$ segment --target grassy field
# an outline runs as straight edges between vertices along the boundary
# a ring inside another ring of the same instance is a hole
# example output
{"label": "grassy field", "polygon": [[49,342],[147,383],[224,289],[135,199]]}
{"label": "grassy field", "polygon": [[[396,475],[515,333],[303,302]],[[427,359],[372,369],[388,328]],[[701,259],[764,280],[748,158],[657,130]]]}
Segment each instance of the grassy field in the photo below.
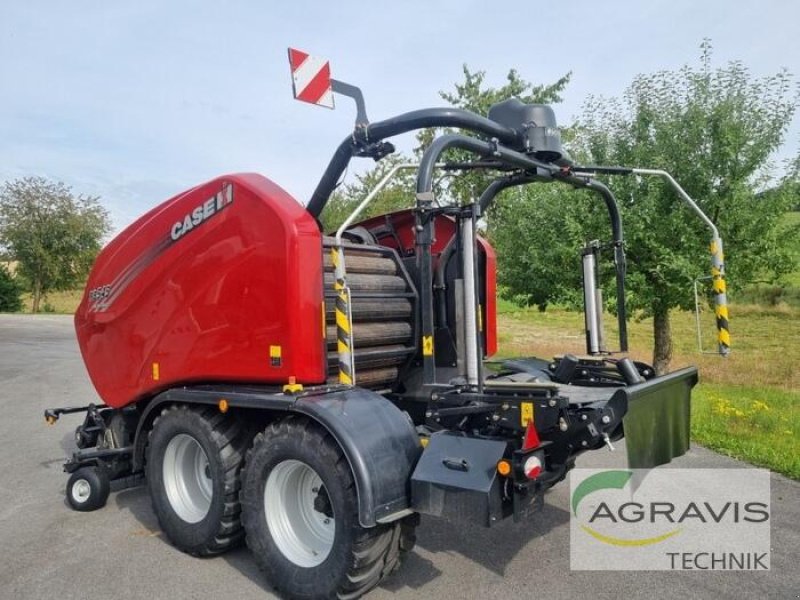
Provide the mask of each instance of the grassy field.
{"label": "grassy field", "polygon": [[[697,443],[721,452],[779,472],[800,480],[800,344],[800,310],[784,306],[771,308],[744,306],[731,306],[732,354],[725,359],[713,354],[698,353],[694,317],[692,313],[675,312],[672,321],[675,351],[671,369],[694,364],[700,369],[700,382],[693,396],[692,437]],[[567,351],[584,353],[582,314],[550,309],[544,313],[501,302],[499,308],[500,350],[503,356],[536,355],[544,357]],[[652,320],[629,323],[629,334],[632,356],[650,362],[652,349]],[[705,344],[712,350],[715,337],[712,313],[708,313],[701,319]],[[610,346],[616,335],[612,317],[605,317]]]}
{"label": "grassy field", "polygon": [[[74,313],[82,297],[83,289],[78,290],[74,290],[54,292],[49,293],[41,303],[40,312],[49,313],[70,314]],[[27,293],[22,295],[23,303],[23,311],[28,313],[32,311],[32,298],[31,294]]]}

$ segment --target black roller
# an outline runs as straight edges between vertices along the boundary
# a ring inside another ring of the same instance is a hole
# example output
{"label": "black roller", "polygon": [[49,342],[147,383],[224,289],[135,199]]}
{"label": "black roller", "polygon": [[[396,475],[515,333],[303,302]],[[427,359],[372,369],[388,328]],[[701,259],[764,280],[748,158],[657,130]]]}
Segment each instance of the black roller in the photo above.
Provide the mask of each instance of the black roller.
{"label": "black roller", "polygon": [[[357,350],[363,347],[376,346],[399,343],[409,343],[412,333],[412,329],[409,323],[400,321],[378,322],[361,323],[354,320],[353,331],[353,347]],[[327,343],[329,348],[335,349],[337,345],[337,333],[335,324],[328,324],[327,329]]]}
{"label": "black roller", "polygon": [[[417,350],[414,335],[414,288],[396,253],[382,246],[343,242],[347,283],[350,293],[350,308],[352,323],[353,352],[356,385],[375,389],[394,387],[401,368]],[[328,351],[328,367],[329,381],[336,381],[338,372],[337,333],[335,313],[334,269],[330,249],[334,243],[333,238],[324,238],[326,340]]]}

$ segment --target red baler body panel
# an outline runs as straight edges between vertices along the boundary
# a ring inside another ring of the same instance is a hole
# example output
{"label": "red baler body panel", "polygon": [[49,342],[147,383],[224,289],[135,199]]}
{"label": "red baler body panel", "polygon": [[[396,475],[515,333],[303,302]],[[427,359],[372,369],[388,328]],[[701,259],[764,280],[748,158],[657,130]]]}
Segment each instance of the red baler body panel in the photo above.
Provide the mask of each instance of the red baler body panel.
{"label": "red baler body panel", "polygon": [[240,174],[218,178],[172,198],[141,217],[106,246],[95,263],[75,319],[78,340],[90,377],[103,400],[112,407],[120,407],[175,385],[218,381],[281,384],[293,376],[301,383],[324,383],[326,366],[324,333],[322,240],[316,222],[300,204],[278,186],[260,175]]}
{"label": "red baler body panel", "polygon": [[[416,252],[415,217],[412,210],[405,210],[385,215],[374,217],[357,224],[375,233],[384,230],[388,222],[392,225],[392,235],[378,235],[378,242],[382,245],[395,249],[400,256],[407,256]],[[486,356],[493,356],[497,351],[496,267],[496,254],[493,248],[485,238],[477,236],[479,252],[485,256],[485,272],[483,273],[485,302],[481,312],[482,323],[485,333],[485,345],[484,352]],[[435,220],[434,240],[431,249],[434,259],[434,269],[437,265],[439,256],[456,233],[456,225],[454,219],[447,217],[440,217]]]}

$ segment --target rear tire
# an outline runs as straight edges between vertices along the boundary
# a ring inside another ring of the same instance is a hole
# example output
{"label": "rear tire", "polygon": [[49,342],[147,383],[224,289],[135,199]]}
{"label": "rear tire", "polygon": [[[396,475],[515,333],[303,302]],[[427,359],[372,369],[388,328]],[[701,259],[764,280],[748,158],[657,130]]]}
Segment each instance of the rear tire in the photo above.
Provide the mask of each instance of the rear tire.
{"label": "rear tire", "polygon": [[108,475],[104,469],[94,466],[85,466],[73,472],[68,481],[66,488],[66,496],[69,504],[74,510],[84,512],[97,510],[106,504],[110,491],[110,481]]}
{"label": "rear tire", "polygon": [[198,410],[181,405],[165,408],[154,422],[147,447],[146,476],[154,510],[162,529],[176,548],[193,555],[207,556],[221,553],[237,545],[243,538],[238,497],[240,482],[239,477],[245,450],[249,442],[246,428],[238,421],[210,408]]}
{"label": "rear tire", "polygon": [[242,516],[248,546],[272,585],[289,597],[304,599],[329,598],[356,598],[372,589],[399,564],[401,545],[401,527],[399,522],[366,529],[359,525],[356,488],[348,463],[337,443],[325,431],[308,420],[291,417],[271,425],[257,436],[247,456],[241,492]]}

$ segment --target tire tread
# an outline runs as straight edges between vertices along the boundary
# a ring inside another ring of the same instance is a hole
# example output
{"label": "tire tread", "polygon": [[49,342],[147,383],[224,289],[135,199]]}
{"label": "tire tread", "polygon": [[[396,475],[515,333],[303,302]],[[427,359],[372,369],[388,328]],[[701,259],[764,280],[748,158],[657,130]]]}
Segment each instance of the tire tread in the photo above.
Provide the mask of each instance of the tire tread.
{"label": "tire tread", "polygon": [[[354,514],[353,539],[347,571],[341,579],[334,594],[330,596],[321,595],[319,591],[309,587],[303,590],[293,589],[291,597],[308,599],[330,597],[346,600],[360,597],[375,587],[398,566],[401,552],[401,525],[399,521],[388,525],[380,525],[367,529],[358,525],[358,515]],[[296,437],[304,444],[314,444],[320,456],[325,458],[335,471],[346,492],[356,499],[354,505],[357,514],[357,502],[355,484],[347,459],[334,439],[323,429],[308,419],[291,416],[268,425],[265,430],[256,434],[245,458],[245,470],[253,459],[253,455],[261,452],[265,444],[271,444],[275,439]],[[256,511],[247,509],[264,500],[249,496],[255,492],[244,485],[240,493],[247,544],[260,567],[270,573],[268,548],[261,536],[253,535],[253,520],[260,517]],[[278,591],[288,592],[283,581],[270,581]]]}
{"label": "tire tread", "polygon": [[[196,556],[213,556],[224,552],[240,544],[244,539],[244,533],[240,517],[241,509],[239,500],[240,474],[247,448],[252,438],[247,429],[239,420],[232,418],[212,408],[197,409],[186,405],[170,405],[162,410],[154,421],[149,434],[151,438],[161,420],[170,415],[193,411],[203,418],[205,425],[209,428],[210,436],[217,446],[224,470],[224,506],[222,516],[215,535],[210,537],[206,544],[199,547],[189,547],[181,545],[178,541],[172,540],[177,547],[188,554]],[[162,529],[166,529],[160,513],[153,502],[153,507]],[[148,443],[148,463],[150,447]]]}

